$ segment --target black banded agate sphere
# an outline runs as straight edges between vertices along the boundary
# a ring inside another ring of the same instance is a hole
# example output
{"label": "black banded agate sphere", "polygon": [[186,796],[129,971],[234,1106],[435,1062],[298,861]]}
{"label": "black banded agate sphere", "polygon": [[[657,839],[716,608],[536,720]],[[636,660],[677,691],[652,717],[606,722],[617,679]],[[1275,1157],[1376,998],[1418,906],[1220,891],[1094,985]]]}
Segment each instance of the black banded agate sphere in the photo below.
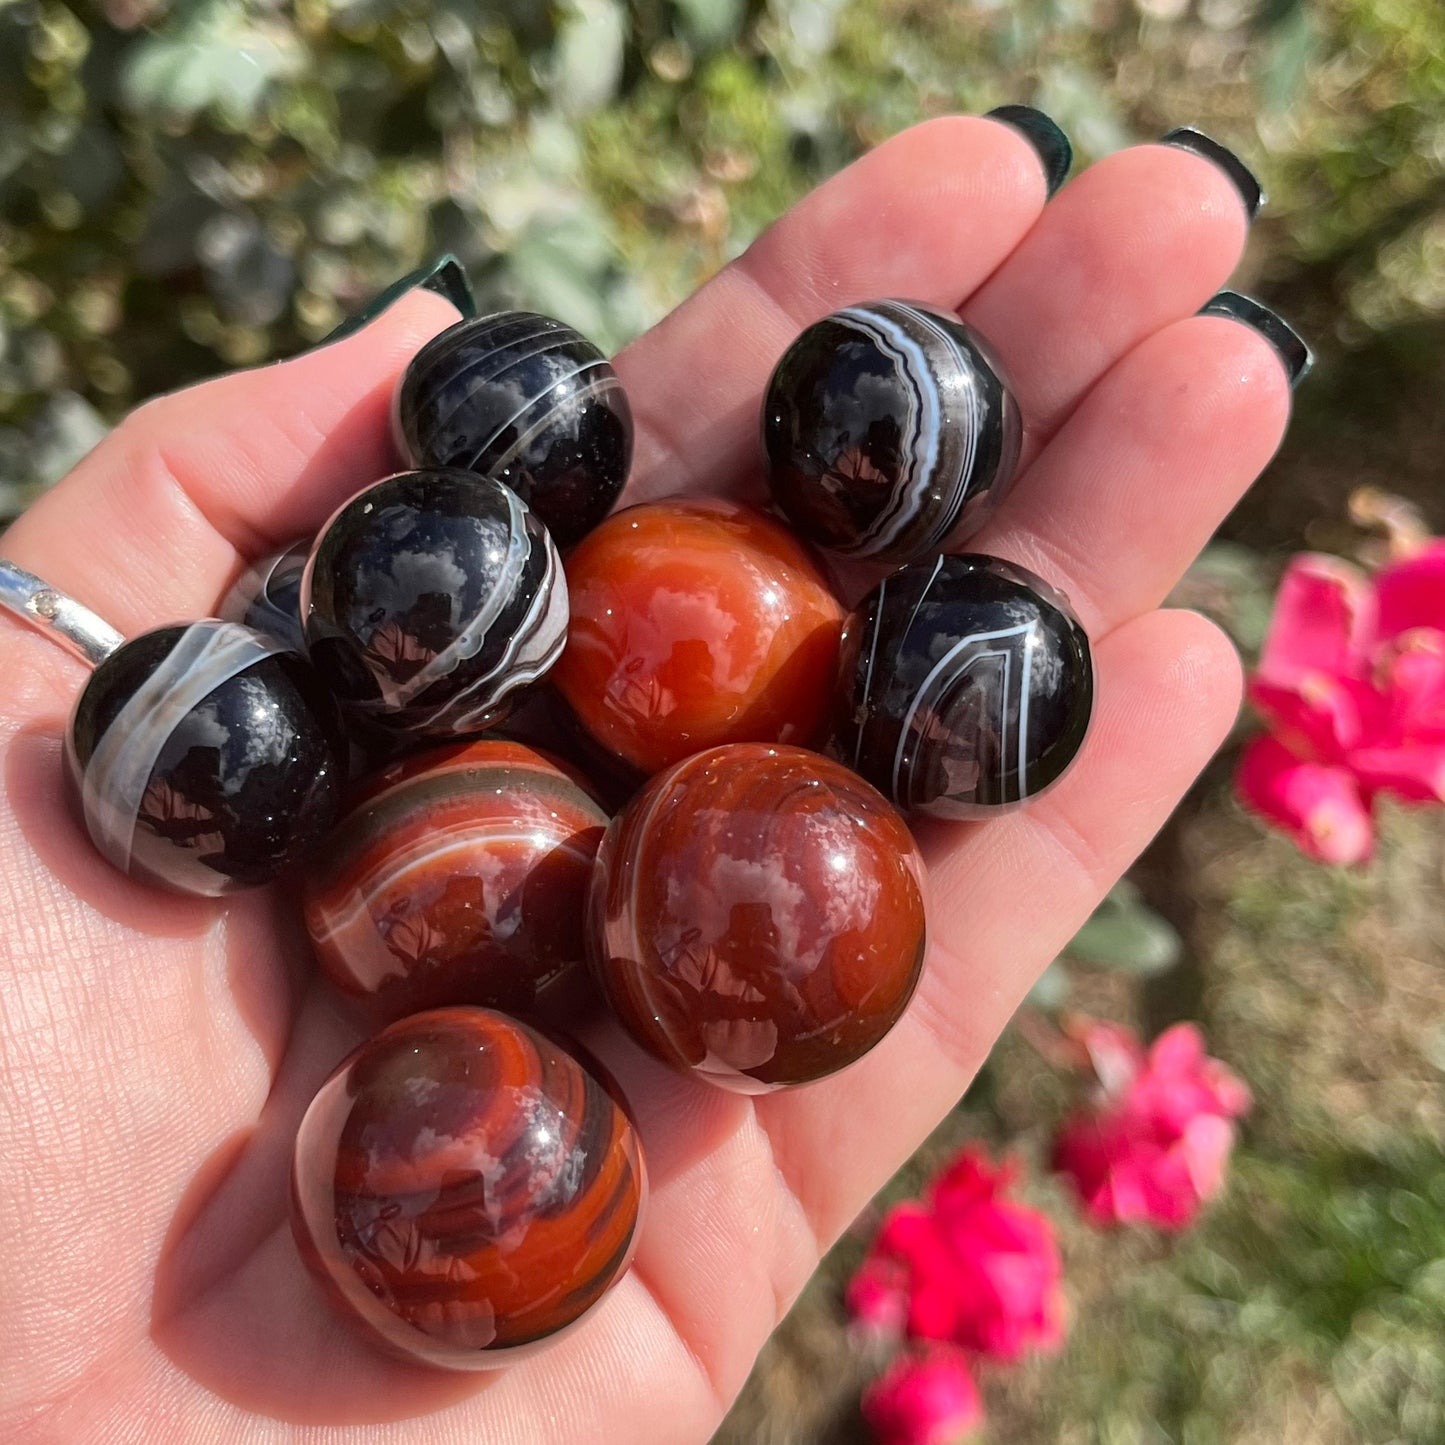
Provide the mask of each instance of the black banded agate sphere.
{"label": "black banded agate sphere", "polygon": [[461,469],[503,481],[527,502],[562,547],[570,546],[606,516],[623,488],[631,461],[633,430],[631,411],[621,381],[600,349],[565,323],[538,314],[510,311],[460,322],[423,346],[404,372],[395,397],[394,422],[399,446],[412,466]]}
{"label": "black banded agate sphere", "polygon": [[230,589],[217,612],[222,619],[243,624],[278,640],[293,651],[304,652],[305,646],[300,615],[300,583],[310,551],[310,541],[300,541],[265,557],[248,568]]}
{"label": "black banded agate sphere", "polygon": [[1018,407],[986,341],[955,317],[911,302],[888,300],[841,309],[806,329],[783,356],[769,382],[763,406],[763,437],[773,498],[802,536],[841,555],[903,564],[958,544],[980,528],[1007,488],[1017,467],[1022,431]]}
{"label": "black banded agate sphere", "polygon": [[839,683],[828,751],[874,784],[904,810],[948,819],[989,817],[1022,804],[1058,780],[1075,757],[1087,732],[1092,709],[1093,679],[1089,641],[1065,598],[1032,573],[995,557],[963,555],[912,564],[884,579],[847,619],[841,649]]}
{"label": "black banded agate sphere", "polygon": [[157,629],[125,643],[97,667],[77,703],[69,728],[68,760],[91,838],[110,862],[130,876],[183,893],[215,896],[266,883],[299,864],[335,823],[346,778],[347,747],[335,705],[304,659],[252,629],[216,619]]}
{"label": "black banded agate sphere", "polygon": [[318,537],[302,582],[302,612],[309,655],[316,669],[354,719],[389,733],[434,738],[466,736],[499,722],[530,685],[542,677],[560,656],[566,637],[569,598],[560,558],[545,528],[520,499],[501,482],[458,471],[429,470],[397,474],[358,493],[333,516]]}

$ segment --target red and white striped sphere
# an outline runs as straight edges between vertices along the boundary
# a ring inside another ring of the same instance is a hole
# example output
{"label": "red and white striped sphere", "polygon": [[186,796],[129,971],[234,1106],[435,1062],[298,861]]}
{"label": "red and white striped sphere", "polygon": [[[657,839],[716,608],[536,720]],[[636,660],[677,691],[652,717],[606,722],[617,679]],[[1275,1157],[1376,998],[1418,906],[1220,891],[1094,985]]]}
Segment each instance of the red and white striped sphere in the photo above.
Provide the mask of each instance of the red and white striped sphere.
{"label": "red and white striped sphere", "polygon": [[582,964],[585,903],[591,864],[609,817],[578,778],[549,758],[518,742],[490,738],[416,754],[378,773],[322,850],[305,894],[305,921],[323,971],[341,991],[366,1001],[373,1017],[389,1019],[444,1004],[482,1004],[514,1011],[529,1009]]}

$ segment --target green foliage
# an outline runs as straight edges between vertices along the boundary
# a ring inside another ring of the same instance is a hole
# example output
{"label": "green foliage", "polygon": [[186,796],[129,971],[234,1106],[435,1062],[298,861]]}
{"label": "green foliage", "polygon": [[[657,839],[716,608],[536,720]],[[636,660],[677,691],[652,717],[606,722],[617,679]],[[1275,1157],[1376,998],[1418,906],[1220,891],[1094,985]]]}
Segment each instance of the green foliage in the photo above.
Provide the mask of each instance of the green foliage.
{"label": "green foliage", "polygon": [[0,7],[0,520],[61,470],[123,409],[146,395],[224,368],[290,353],[325,334],[352,307],[436,251],[456,250],[475,273],[483,304],[528,303],[556,311],[616,347],[734,254],[801,192],[882,137],[928,114],[1036,99],[1070,128],[1083,161],[1180,119],[1180,105],[1258,161],[1275,196],[1266,262],[1274,278],[1306,275],[1365,324],[1394,325],[1442,303],[1440,94],[1445,93],[1445,14],[1434,0],[1298,0],[1201,6],[1199,18],[1156,0],[1100,5],[1076,0],[560,0],[546,6],[515,0],[9,0]]}
{"label": "green foliage", "polygon": [[1181,961],[1184,943],[1173,926],[1146,903],[1137,888],[1126,878],[1116,884],[1071,941],[1063,958],[1056,960],[1035,983],[1027,998],[1030,1005],[1053,1013],[1069,1005],[1074,993],[1074,982],[1070,965],[1083,965],[1140,980],[1164,974]]}
{"label": "green foliage", "polygon": [[1229,1442],[1260,1367],[1275,1363],[1321,1390],[1329,1381],[1360,1442],[1436,1445],[1445,1435],[1445,1156],[1435,1142],[1405,1141],[1388,1157],[1345,1150],[1272,1160],[1245,1153],[1236,1162],[1230,1192],[1199,1231],[1181,1243],[1177,1257],[1129,1272],[1118,1302],[1137,1332],[1124,1379],[1095,1375],[1103,1420],[1153,1418],[1168,1440]]}
{"label": "green foliage", "polygon": [[1182,941],[1171,925],[1144,902],[1137,889],[1127,880],[1120,880],[1069,944],[1067,952],[1071,959],[1142,978],[1165,972],[1178,962],[1182,952]]}

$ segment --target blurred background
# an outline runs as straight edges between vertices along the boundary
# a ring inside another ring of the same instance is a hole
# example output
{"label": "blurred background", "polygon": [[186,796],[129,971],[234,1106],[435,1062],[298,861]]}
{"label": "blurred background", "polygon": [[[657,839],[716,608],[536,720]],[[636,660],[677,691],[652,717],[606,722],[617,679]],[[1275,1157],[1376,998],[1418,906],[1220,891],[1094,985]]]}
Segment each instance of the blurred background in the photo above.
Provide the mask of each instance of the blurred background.
{"label": "blurred background", "polygon": [[[810,186],[892,132],[930,115],[1024,101],[1049,111],[1073,138],[1079,164],[1185,122],[1237,149],[1270,192],[1237,284],[1274,304],[1310,338],[1319,357],[1284,450],[1180,591],[1180,600],[1215,614],[1249,656],[1258,648],[1283,560],[1304,547],[1360,556],[1402,498],[1430,531],[1445,527],[1445,12],[1440,0],[497,0],[100,0],[0,0],[0,525],[67,468],[136,400],[221,370],[283,356],[316,341],[370,294],[441,249],[463,257],[486,304],[522,303],[559,316],[613,349],[663,314]],[[1062,1352],[982,1376],[989,1441],[1297,1445],[1445,1441],[1445,845],[1438,811],[1385,809],[1375,862],[1349,872],[1321,867],[1246,817],[1232,797],[1230,745],[1117,895],[1046,979],[972,1091],[882,1201],[908,1196],[961,1141],[977,1139],[1042,1164],[1068,1090],[1035,1041],[1048,1020],[1076,1008],[1150,1033],[1189,1018],[1256,1094],[1225,1196],[1185,1235],[1091,1231],[1040,1167],[1023,1190],[1058,1226],[1072,1326]],[[724,1445],[867,1440],[857,1400],[878,1363],[846,1332],[841,1289],[865,1250],[869,1221],[844,1240],[769,1348],[717,1441]]]}

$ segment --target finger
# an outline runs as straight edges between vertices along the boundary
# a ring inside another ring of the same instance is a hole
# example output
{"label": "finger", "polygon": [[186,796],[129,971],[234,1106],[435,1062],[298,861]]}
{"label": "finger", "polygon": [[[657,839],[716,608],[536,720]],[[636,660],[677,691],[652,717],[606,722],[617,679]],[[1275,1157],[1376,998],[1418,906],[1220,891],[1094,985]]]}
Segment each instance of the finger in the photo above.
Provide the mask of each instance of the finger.
{"label": "finger", "polygon": [[801,1288],[819,1255],[956,1101],[1023,995],[1157,829],[1226,733],[1238,708],[1239,668],[1231,647],[1212,625],[1190,614],[1160,612],[1127,625],[1098,649],[1098,718],[1076,770],[1031,809],[976,828],[923,830],[933,881],[932,949],[918,998],[893,1033],[858,1065],[829,1081],[751,1101],[673,1076],[606,1033],[593,1040],[637,1109],[653,1185],[637,1266],[724,1400],[742,1384],[755,1349]]}
{"label": "finger", "polygon": [[900,295],[950,308],[962,302],[1014,249],[1045,207],[1046,179],[1039,155],[1013,127],[987,118],[948,117],[914,127],[878,147],[818,188],[760,236],[746,252],[616,360],[638,424],[633,477],[627,501],[687,490],[712,490],[756,475],[759,401],[772,367],[799,330],[840,306],[881,296]]}
{"label": "finger", "polygon": [[1221,169],[1195,154],[1171,146],[1153,145],[1123,150],[1096,163],[1064,188],[1001,268],[961,307],[961,316],[992,342],[1021,407],[1025,432],[1023,466],[1058,428],[1095,381],[1113,364],[1153,332],[1198,310],[1223,284],[1239,260],[1247,236],[1248,216],[1237,188]]}
{"label": "finger", "polygon": [[429,291],[410,292],[359,333],[291,360],[222,378],[149,402],[135,411],[58,485],[33,505],[6,534],[0,552],[98,611],[126,634],[169,621],[208,614],[243,557],[253,557],[315,529],[343,499],[397,467],[389,432],[390,395],[397,376],[420,345],[458,316],[451,304]]}
{"label": "finger", "polygon": [[1227,734],[1237,714],[1241,690],[1240,666],[1231,644],[1212,624],[1191,613],[1159,612],[1135,620],[1111,635],[1099,649],[1095,723],[1075,771],[1026,810],[977,826],[933,825],[918,830],[929,868],[932,898],[930,957],[916,999],[891,1035],[851,1071],[811,1088],[758,1100],[758,1120],[770,1137],[777,1168],[806,1210],[822,1244],[832,1240],[957,1100],[1039,973],[1060,953],[1109,888],[1150,840]]}
{"label": "finger", "polygon": [[1251,327],[1219,317],[1190,317],[1152,335],[1111,368],[1012,489],[989,527],[970,542],[970,549],[1007,557],[1044,576],[1069,594],[1090,636],[1102,636],[1111,628],[1158,605],[1278,448],[1290,413],[1290,384],[1275,349]]}

